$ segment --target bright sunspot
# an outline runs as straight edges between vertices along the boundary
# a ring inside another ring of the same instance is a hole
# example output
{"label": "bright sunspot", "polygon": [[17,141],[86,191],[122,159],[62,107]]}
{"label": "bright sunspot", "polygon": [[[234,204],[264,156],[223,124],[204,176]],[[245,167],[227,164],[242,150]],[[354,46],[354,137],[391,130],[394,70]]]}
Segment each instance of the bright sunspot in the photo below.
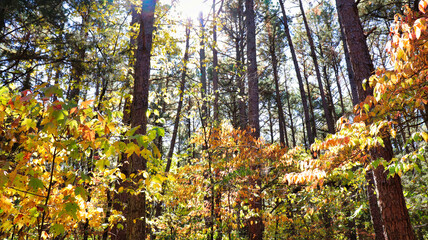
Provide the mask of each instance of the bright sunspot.
{"label": "bright sunspot", "polygon": [[209,13],[212,6],[212,1],[210,0],[178,0],[177,4],[176,2],[176,7],[177,11],[181,18],[186,19],[188,19],[197,20],[201,11],[205,16]]}

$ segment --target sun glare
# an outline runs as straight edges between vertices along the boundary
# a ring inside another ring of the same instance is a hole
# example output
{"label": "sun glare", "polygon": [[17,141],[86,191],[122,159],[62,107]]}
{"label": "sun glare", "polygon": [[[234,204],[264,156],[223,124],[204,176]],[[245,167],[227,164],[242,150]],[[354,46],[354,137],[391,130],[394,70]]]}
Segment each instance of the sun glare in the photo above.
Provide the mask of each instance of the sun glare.
{"label": "sun glare", "polygon": [[176,7],[177,11],[180,16],[180,18],[186,19],[190,19],[194,21],[198,19],[201,12],[206,16],[209,12],[212,6],[212,1],[206,0],[178,0]]}

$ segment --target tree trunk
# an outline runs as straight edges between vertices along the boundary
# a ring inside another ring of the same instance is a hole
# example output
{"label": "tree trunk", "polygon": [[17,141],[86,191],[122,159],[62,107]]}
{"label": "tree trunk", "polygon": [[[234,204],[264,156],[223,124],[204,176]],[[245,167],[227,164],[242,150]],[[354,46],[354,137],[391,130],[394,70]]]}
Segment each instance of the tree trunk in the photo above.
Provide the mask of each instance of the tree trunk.
{"label": "tree trunk", "polygon": [[315,139],[317,136],[317,132],[315,118],[314,109],[312,99],[312,95],[309,82],[308,79],[308,75],[306,65],[306,60],[304,60],[303,65],[303,76],[305,80],[307,90],[309,106],[310,115],[309,124],[310,122],[310,127],[312,127],[312,133]]}
{"label": "tree trunk", "polygon": [[270,141],[272,145],[274,142],[274,138],[273,123],[272,118],[273,118],[272,114],[271,105],[271,98],[268,98],[267,101],[268,101],[267,104],[268,117],[269,123],[269,129],[271,141]]}
{"label": "tree trunk", "polygon": [[244,52],[245,44],[244,38],[245,34],[244,31],[244,27],[242,7],[242,0],[238,0],[238,24],[239,32],[238,39],[236,39],[236,55],[237,67],[239,83],[238,82],[239,88],[239,112],[240,126],[243,130],[246,127],[248,122],[247,107],[245,99],[246,98],[245,89],[245,78],[243,72],[243,65],[245,61],[245,56]]}
{"label": "tree trunk", "polygon": [[355,76],[350,59],[348,47],[346,43],[346,40],[343,29],[342,22],[340,18],[340,13],[338,16],[339,20],[341,36],[341,40],[343,44],[345,58],[347,69],[350,86],[351,86],[352,100],[353,105],[357,105],[359,102],[359,98],[357,88],[357,86],[355,82]]}
{"label": "tree trunk", "polygon": [[303,106],[304,114],[304,120],[306,127],[307,136],[309,143],[309,145],[313,143],[314,141],[314,136],[313,136],[309,122],[309,112],[306,95],[304,88],[303,82],[300,71],[293,43],[292,42],[291,36],[288,24],[288,22],[286,14],[284,7],[283,0],[279,0],[283,17],[283,21],[282,22],[284,25],[286,35],[288,43],[292,57],[299,85],[299,88]]}
{"label": "tree trunk", "polygon": [[287,83],[285,83],[285,91],[287,103],[288,109],[288,113],[290,121],[290,126],[292,133],[292,137],[293,147],[297,146],[296,145],[296,142],[295,133],[293,117],[291,109],[290,99],[288,90]]}
{"label": "tree trunk", "polygon": [[342,90],[340,82],[339,71],[340,65],[337,60],[337,56],[336,52],[332,52],[333,55],[334,53],[333,60],[333,69],[335,76],[336,83],[338,90],[340,102],[341,108],[341,114],[339,115],[343,116],[345,112],[345,108],[343,98]]}
{"label": "tree trunk", "polygon": [[301,0],[299,0],[299,4],[302,15],[310,47],[311,51],[311,57],[312,57],[317,78],[320,91],[321,98],[325,116],[327,122],[328,130],[330,133],[334,133],[335,129],[333,117],[331,111],[329,111],[328,103],[325,95],[323,86],[320,72],[317,58],[315,50],[315,47],[311,33],[311,31],[307,22],[307,21]]}
{"label": "tree trunk", "polygon": [[76,45],[77,51],[77,56],[72,62],[72,70],[73,84],[71,85],[71,89],[69,94],[68,99],[72,100],[78,103],[79,99],[82,82],[82,78],[84,74],[85,68],[84,63],[86,56],[86,49],[85,42],[88,36],[88,33],[86,29],[86,25],[88,24],[89,18],[89,7],[87,7],[87,10],[81,12],[82,20],[82,24],[80,30],[80,38]]}
{"label": "tree trunk", "polygon": [[202,124],[204,128],[206,126],[207,116],[207,111],[208,111],[206,98],[207,90],[207,83],[206,70],[205,49],[205,26],[202,11],[200,14],[200,22],[201,34],[200,39],[201,37],[200,44],[200,61],[201,81],[202,86],[201,93],[201,97],[203,101],[202,112]]}
{"label": "tree trunk", "polygon": [[165,171],[167,174],[170,170],[171,166],[172,158],[174,151],[177,136],[180,118],[182,108],[183,104],[184,93],[186,80],[187,70],[187,62],[189,61],[190,29],[190,24],[189,22],[186,26],[186,43],[184,56],[183,61],[184,66],[183,66],[181,74],[180,88],[180,92],[178,105],[175,118],[173,131],[171,139],[170,147],[167,156],[167,163]]}
{"label": "tree trunk", "polygon": [[[135,71],[133,95],[133,102],[131,110],[131,127],[140,127],[137,129],[136,134],[146,134],[147,124],[147,119],[146,114],[148,107],[149,81],[150,77],[150,61],[152,42],[155,6],[157,1],[144,1],[142,5],[142,11],[140,21],[140,30],[137,39],[137,48],[135,52]],[[126,212],[127,226],[126,232],[127,234],[127,239],[146,239],[146,204],[145,193],[144,190],[137,195],[129,194],[129,211]],[[130,174],[146,170],[146,159],[140,156],[134,154],[128,159],[129,163],[128,172]],[[134,180],[138,182],[139,178]]]}
{"label": "tree trunk", "polygon": [[[247,35],[247,74],[249,90],[248,91],[248,104],[249,108],[248,113],[249,127],[253,129],[252,135],[257,140],[260,136],[259,113],[259,100],[258,83],[256,41],[254,4],[253,0],[246,0],[245,3]],[[264,227],[261,215],[262,205],[262,201],[259,190],[256,194],[250,197],[250,206],[257,215],[252,217],[248,220],[249,240],[263,239],[263,235]],[[250,167],[254,173],[250,176],[249,185],[256,189],[261,189],[261,183],[259,174],[261,168],[260,164],[254,164]]]}
{"label": "tree trunk", "polygon": [[254,129],[254,135],[257,139],[260,135],[259,116],[259,102],[258,83],[256,43],[255,22],[254,5],[253,0],[246,0],[245,3],[246,15],[247,37],[247,68],[248,90],[248,114],[249,126]]}
{"label": "tree trunk", "polygon": [[[411,225],[402,190],[400,177],[397,175],[388,178],[382,165],[374,169],[374,176],[375,184],[378,196],[378,203],[382,217],[383,225],[383,234],[386,240],[405,240],[416,239]],[[337,7],[343,26],[344,33],[349,50],[351,61],[355,75],[355,80],[358,88],[359,100],[362,101],[368,96],[372,95],[373,89],[367,85],[365,89],[363,87],[363,80],[369,78],[374,69],[365,39],[364,33],[361,24],[358,14],[358,10],[354,0],[336,0]],[[388,136],[383,138],[384,143],[384,147],[380,146],[371,151],[372,159],[384,158],[387,161],[391,161],[393,154],[391,142]]]}
{"label": "tree trunk", "polygon": [[[130,187],[130,183],[125,181],[119,181],[115,186],[116,191],[112,193],[113,197],[112,206],[114,210],[121,211],[124,216],[128,216],[129,208],[125,207],[128,205],[129,198],[129,194],[124,191],[121,192],[117,191],[121,188],[123,189],[127,189]],[[111,229],[112,234],[111,239],[114,240],[127,240],[127,222],[121,222],[125,227],[120,228],[116,225]],[[122,123],[126,125],[131,125],[131,107],[132,103],[129,97],[125,97],[123,109],[123,114]],[[126,156],[123,152],[122,157],[122,165],[119,170],[128,177],[130,175],[129,168],[129,163],[126,159]],[[137,6],[131,4],[131,10],[132,18],[130,24],[132,26],[139,21],[140,16],[137,12]],[[130,46],[134,51],[135,56],[136,42],[136,37],[130,37]],[[123,89],[130,89],[130,77],[131,76],[127,76],[125,84]],[[136,35],[134,30],[132,36]],[[128,74],[129,75],[131,71],[129,71]],[[132,65],[130,62],[130,67]]]}
{"label": "tree trunk", "polygon": [[369,170],[366,174],[367,188],[367,194],[369,202],[369,204],[371,219],[373,223],[376,238],[374,239],[376,240],[384,240],[385,238],[383,234],[383,227],[382,218],[379,206],[377,200],[375,185],[374,179],[373,170]]}
{"label": "tree trunk", "polygon": [[285,141],[286,133],[285,126],[285,119],[284,115],[283,106],[281,100],[279,85],[278,68],[278,61],[276,56],[275,39],[275,32],[272,32],[274,27],[268,24],[269,49],[270,58],[272,66],[275,85],[275,99],[277,104],[279,120],[279,124],[280,142],[281,146],[289,146],[288,140],[288,138],[286,143]]}
{"label": "tree trunk", "polygon": [[214,113],[213,118],[214,122],[219,120],[219,108],[218,103],[219,99],[218,84],[219,79],[218,76],[218,61],[217,40],[217,17],[215,5],[216,5],[216,0],[213,0],[213,7],[212,5],[213,11],[213,44],[212,48],[213,52],[213,71],[212,73],[213,81],[214,101],[213,108]]}

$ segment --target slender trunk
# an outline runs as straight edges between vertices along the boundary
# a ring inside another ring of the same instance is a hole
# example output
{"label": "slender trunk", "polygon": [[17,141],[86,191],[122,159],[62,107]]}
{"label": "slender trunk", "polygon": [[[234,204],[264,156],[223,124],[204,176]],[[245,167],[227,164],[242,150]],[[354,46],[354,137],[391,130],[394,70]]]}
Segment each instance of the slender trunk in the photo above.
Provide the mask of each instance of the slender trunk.
{"label": "slender trunk", "polygon": [[[327,72],[327,66],[324,62],[323,68],[322,66],[323,74],[324,81],[326,85],[327,94],[326,92],[326,99],[328,103],[328,109],[331,114],[332,112],[333,122],[336,122],[337,118],[337,117],[334,106],[333,98],[329,76]],[[320,54],[321,59],[325,58],[323,49],[321,44],[319,44]]]}
{"label": "slender trunk", "polygon": [[334,59],[333,65],[333,69],[335,76],[336,83],[338,90],[340,100],[341,110],[341,116],[343,116],[345,112],[345,108],[343,98],[342,90],[340,82],[339,73],[339,67],[340,67],[337,60],[337,56],[336,53],[331,53],[335,55],[333,57]]}
{"label": "slender trunk", "polygon": [[[303,131],[303,146],[304,144],[305,148],[308,148],[308,144],[307,137],[305,133],[305,131]],[[304,120],[303,115],[301,116],[302,120],[302,128],[305,129],[305,124]]]}
{"label": "slender trunk", "polygon": [[214,102],[213,106],[214,110],[213,120],[218,122],[219,118],[219,108],[218,103],[219,99],[218,84],[219,79],[218,76],[218,61],[217,40],[217,18],[215,4],[216,6],[216,0],[213,0],[213,7],[212,5],[213,11],[213,50],[213,70],[212,74],[213,80]]}
{"label": "slender trunk", "polygon": [[385,238],[383,234],[383,227],[382,218],[379,206],[377,200],[376,190],[373,173],[373,170],[369,170],[366,174],[365,179],[366,177],[367,185],[367,195],[369,202],[370,213],[374,228],[376,238],[374,239],[379,240],[384,240]]}
{"label": "slender trunk", "polygon": [[243,19],[242,4],[242,0],[238,0],[238,37],[236,40],[236,58],[237,66],[239,93],[239,112],[240,126],[243,130],[247,125],[248,121],[247,110],[246,112],[247,107],[245,99],[246,98],[245,89],[245,78],[243,72],[243,63],[245,62],[244,45],[245,44],[244,37],[244,26]]}
{"label": "slender trunk", "polygon": [[321,98],[325,116],[327,122],[328,130],[330,133],[334,133],[335,129],[333,117],[331,112],[329,111],[328,104],[324,91],[320,72],[317,58],[315,50],[315,47],[311,33],[311,31],[307,22],[307,21],[301,0],[299,0],[299,4],[302,15],[310,47],[311,51],[311,57],[312,57],[317,78],[320,91]]}
{"label": "slender trunk", "polygon": [[283,0],[279,0],[283,17],[283,21],[282,22],[284,25],[286,35],[288,43],[292,57],[299,85],[299,88],[303,106],[304,116],[304,120],[306,127],[306,131],[308,136],[309,144],[311,144],[314,142],[314,138],[309,122],[309,110],[308,108],[306,94],[304,88],[303,82],[300,71],[297,58],[291,36],[288,24],[288,22],[286,14],[284,7]]}
{"label": "slender trunk", "polygon": [[169,173],[171,166],[172,158],[174,151],[178,130],[181,112],[183,104],[183,100],[186,80],[187,70],[187,62],[189,61],[190,29],[190,24],[189,22],[186,26],[186,43],[184,56],[183,61],[184,66],[183,66],[181,74],[180,88],[180,92],[178,105],[175,118],[173,131],[171,139],[170,147],[167,156],[167,163],[166,167],[165,172]]}
{"label": "slender trunk", "polygon": [[310,123],[312,128],[312,132],[315,139],[317,136],[317,132],[315,118],[313,103],[312,98],[312,93],[310,87],[310,85],[308,79],[308,75],[306,65],[306,61],[304,61],[303,66],[303,73],[307,90],[308,96],[309,107],[310,115]]}
{"label": "slender trunk", "polygon": [[[383,234],[386,240],[413,240],[415,237],[410,221],[402,189],[400,177],[396,175],[389,177],[383,166],[381,165],[374,170],[374,176],[375,184],[378,196],[378,202],[383,222]],[[363,87],[363,80],[369,78],[374,70],[364,34],[358,14],[358,10],[354,0],[336,0],[337,9],[342,22],[347,44],[349,48],[350,57],[354,72],[358,90],[359,97],[361,102],[373,93],[373,89],[369,86]],[[389,136],[383,137],[384,146],[377,147],[370,152],[373,159],[382,158],[388,162],[392,160],[393,154],[392,146]]]}
{"label": "slender trunk", "polygon": [[272,145],[274,143],[274,139],[273,124],[272,117],[273,119],[272,115],[271,106],[271,100],[272,99],[268,98],[268,103],[266,104],[268,104],[267,108],[268,112],[269,126],[271,142]]}
{"label": "slender trunk", "polygon": [[275,39],[275,32],[272,32],[273,28],[275,28],[269,25],[268,28],[269,46],[269,50],[270,58],[272,66],[275,85],[275,99],[277,104],[279,120],[279,124],[280,142],[281,146],[289,146],[288,139],[287,137],[287,142],[285,142],[285,137],[287,136],[284,136],[286,132],[285,127],[285,120],[282,102],[281,99],[279,86],[278,67],[278,61],[276,56]]}
{"label": "slender trunk", "polygon": [[396,121],[397,121],[399,129],[400,134],[402,138],[403,145],[405,146],[406,152],[406,153],[410,153],[410,150],[407,144],[407,140],[406,135],[404,130],[403,125],[401,121],[401,117],[397,117]]}
{"label": "slender trunk", "polygon": [[290,121],[290,126],[292,133],[292,137],[293,147],[297,146],[296,145],[296,142],[295,133],[293,117],[291,108],[289,92],[288,91],[287,83],[285,83],[285,91],[287,103],[288,109],[288,113]]}
{"label": "slender trunk", "polygon": [[207,116],[207,111],[208,111],[206,98],[207,90],[207,83],[206,70],[205,49],[205,26],[203,17],[203,13],[201,11],[200,16],[200,22],[201,34],[200,39],[201,37],[200,46],[200,61],[201,81],[202,86],[201,93],[201,97],[203,101],[202,112],[202,116],[203,126],[206,126]]}

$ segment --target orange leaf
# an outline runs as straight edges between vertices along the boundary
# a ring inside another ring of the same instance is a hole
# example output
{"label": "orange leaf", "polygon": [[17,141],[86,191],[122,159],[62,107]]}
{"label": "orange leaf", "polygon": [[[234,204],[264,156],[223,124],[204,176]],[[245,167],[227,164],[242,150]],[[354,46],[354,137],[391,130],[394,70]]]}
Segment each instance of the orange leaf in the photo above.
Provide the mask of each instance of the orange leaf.
{"label": "orange leaf", "polygon": [[86,101],[85,101],[81,103],[81,107],[84,109],[88,107],[94,100],[88,100]]}
{"label": "orange leaf", "polygon": [[419,5],[419,9],[422,13],[426,13],[426,8],[428,4],[428,1],[427,0],[424,0],[420,1]]}

